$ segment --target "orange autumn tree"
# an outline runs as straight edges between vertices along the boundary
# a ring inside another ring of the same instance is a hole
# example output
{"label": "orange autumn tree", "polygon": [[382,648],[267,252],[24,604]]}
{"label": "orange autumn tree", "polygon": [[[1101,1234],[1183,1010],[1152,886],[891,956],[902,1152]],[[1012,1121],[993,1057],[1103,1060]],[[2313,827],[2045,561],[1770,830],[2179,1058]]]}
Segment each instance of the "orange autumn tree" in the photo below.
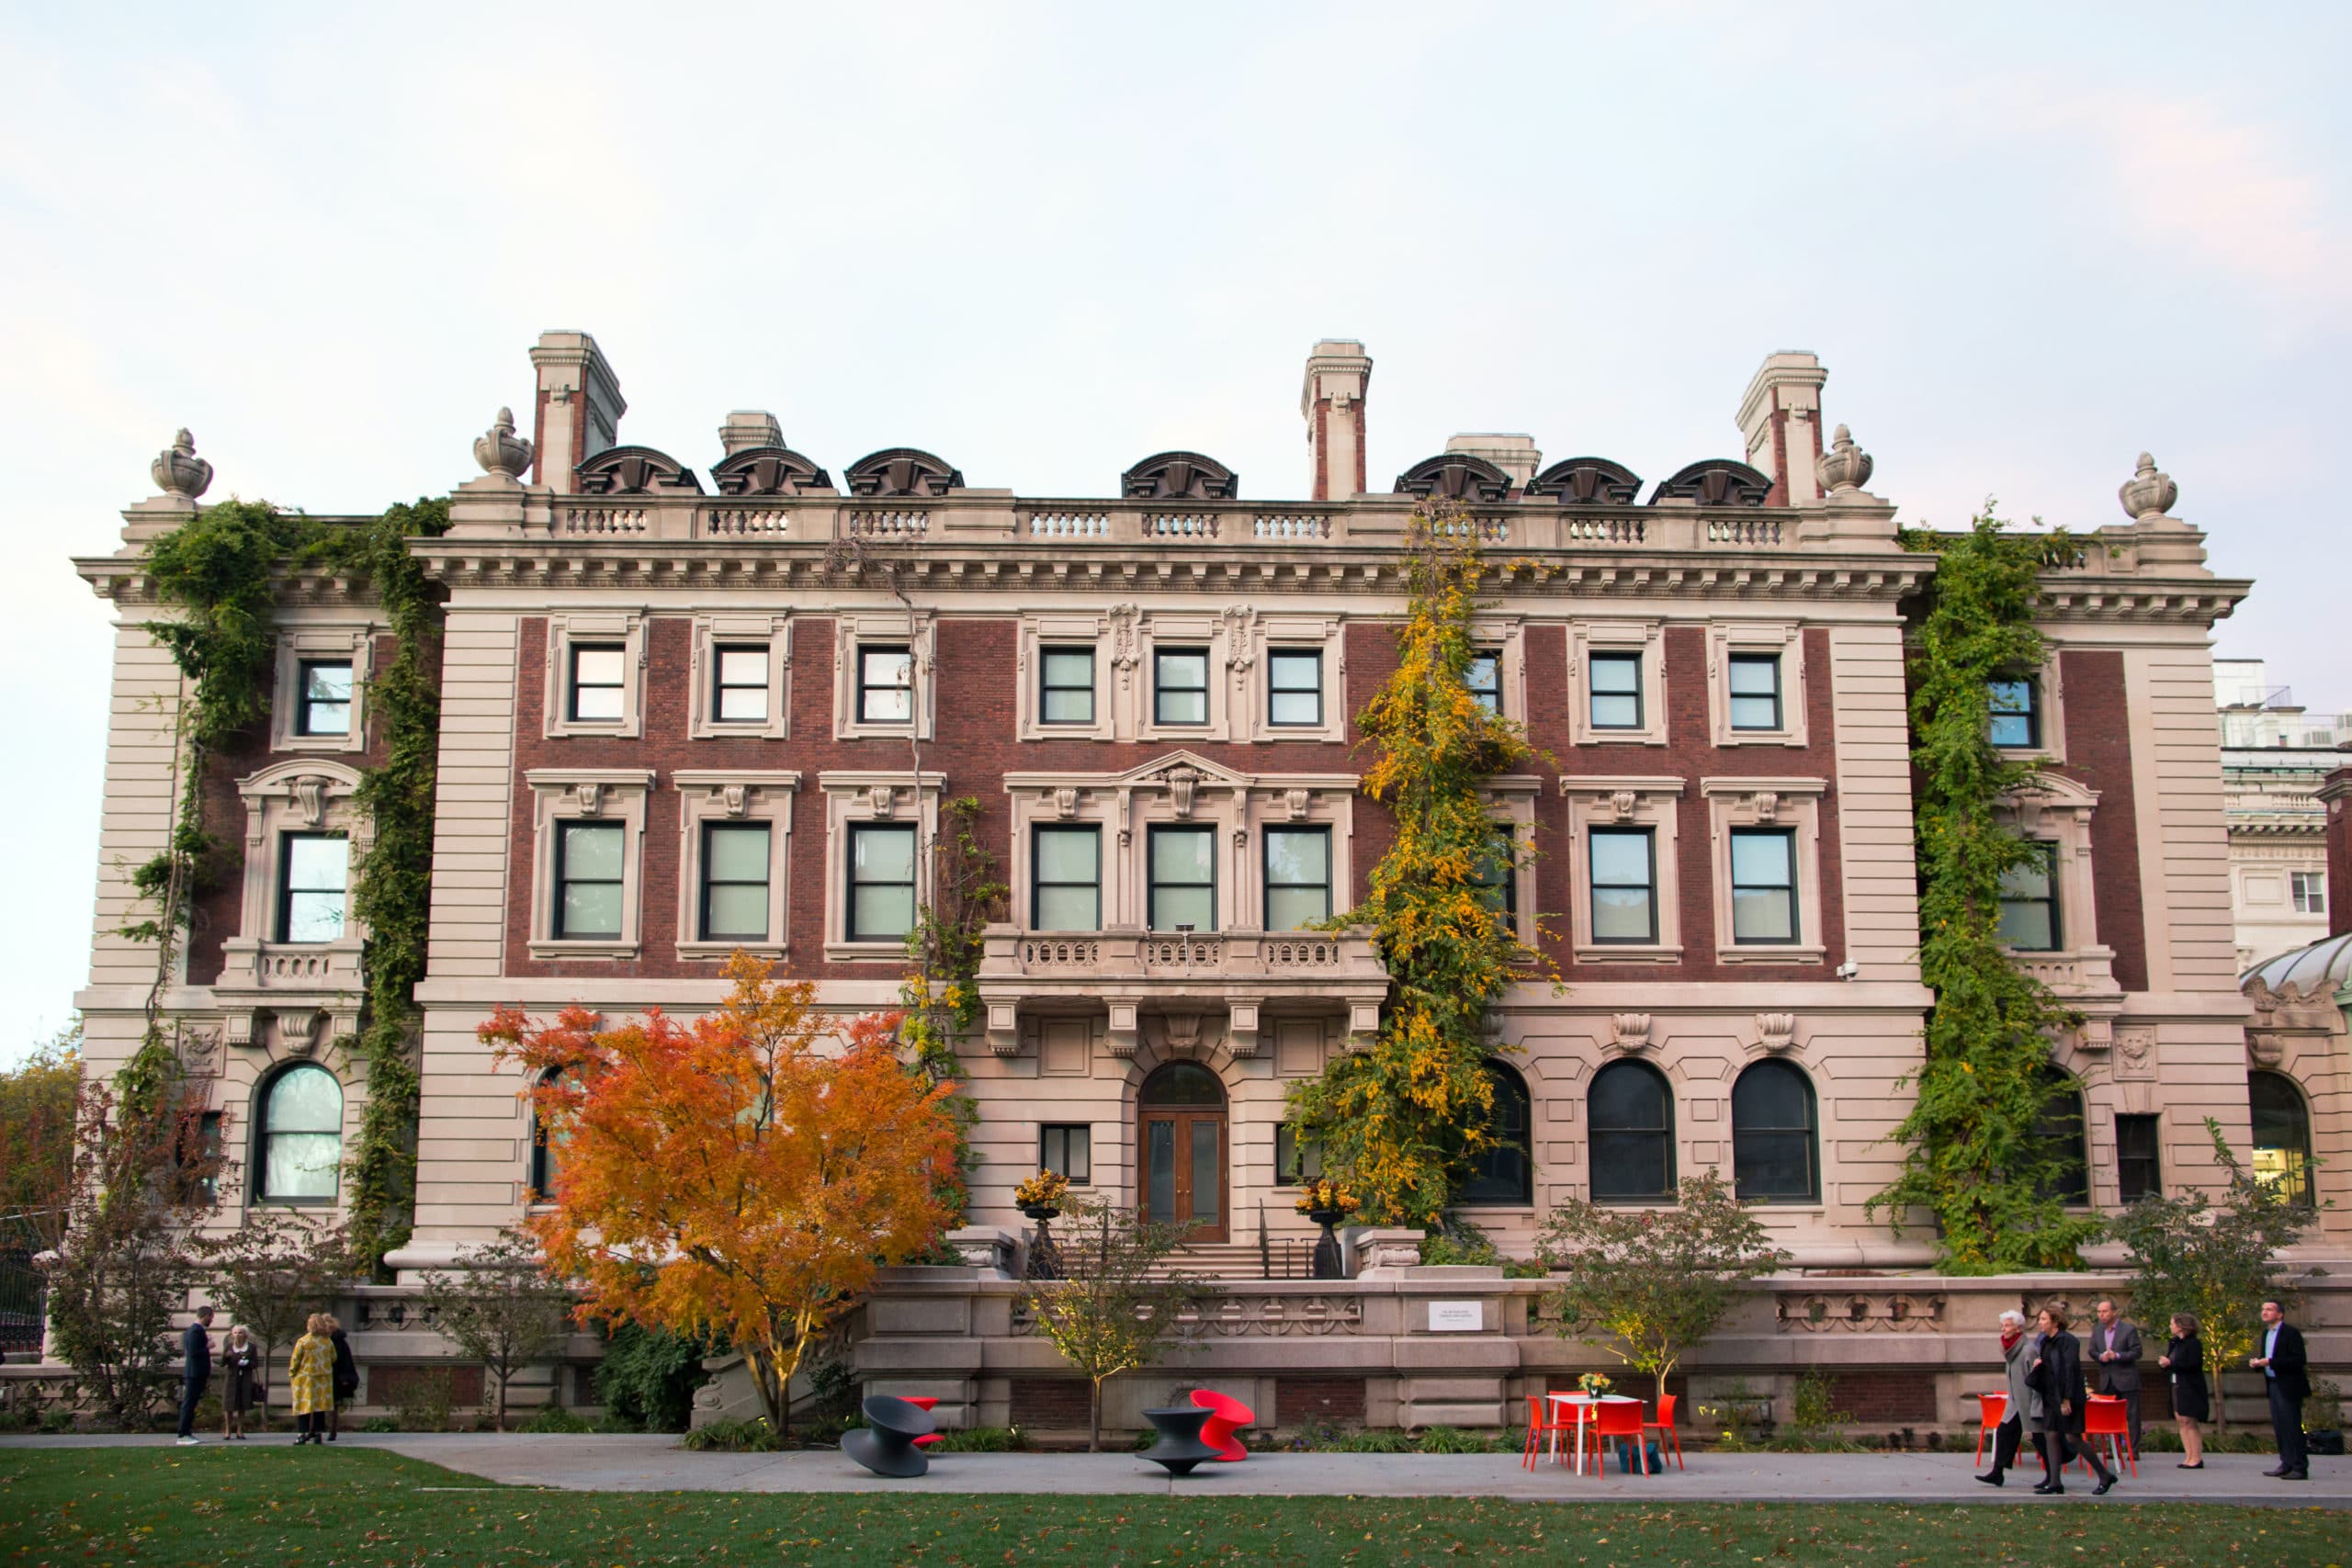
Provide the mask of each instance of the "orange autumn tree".
{"label": "orange autumn tree", "polygon": [[808,982],[776,982],[762,962],[738,952],[727,968],[735,988],[722,1008],[688,1024],[652,1010],[643,1022],[597,1032],[594,1015],[574,1008],[547,1024],[503,1008],[479,1031],[501,1060],[521,1065],[536,1086],[529,1093],[551,1144],[561,1150],[547,1211],[526,1221],[554,1274],[582,1282],[582,1316],[718,1336],[744,1355],[774,1430],[787,1429],[790,1381],[814,1343],[869,1286],[876,1269],[925,1252],[949,1220],[942,1197],[955,1174],[956,1130],[944,1104],[952,1086],[925,1086],[897,1060],[895,1014],[852,1020],[843,1049],[831,1051]]}

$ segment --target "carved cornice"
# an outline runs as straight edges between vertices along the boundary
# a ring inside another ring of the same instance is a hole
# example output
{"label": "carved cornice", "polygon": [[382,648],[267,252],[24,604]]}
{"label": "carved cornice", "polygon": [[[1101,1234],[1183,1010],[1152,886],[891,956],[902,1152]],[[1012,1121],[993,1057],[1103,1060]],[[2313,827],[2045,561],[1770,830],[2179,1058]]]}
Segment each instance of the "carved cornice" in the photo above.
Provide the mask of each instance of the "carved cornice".
{"label": "carved cornice", "polygon": [[2062,577],[2044,573],[2037,619],[2111,623],[2115,621],[2210,624],[2230,615],[2253,589],[2251,581],[2192,576],[2169,579],[2156,576],[2088,577],[2069,573]]}
{"label": "carved cornice", "polygon": [[[310,567],[280,567],[273,571],[273,596],[278,605],[295,607],[376,607],[381,601],[369,580],[363,574],[329,572]],[[76,574],[90,584],[98,597],[126,606],[143,608],[164,606],[142,556],[74,558]]]}

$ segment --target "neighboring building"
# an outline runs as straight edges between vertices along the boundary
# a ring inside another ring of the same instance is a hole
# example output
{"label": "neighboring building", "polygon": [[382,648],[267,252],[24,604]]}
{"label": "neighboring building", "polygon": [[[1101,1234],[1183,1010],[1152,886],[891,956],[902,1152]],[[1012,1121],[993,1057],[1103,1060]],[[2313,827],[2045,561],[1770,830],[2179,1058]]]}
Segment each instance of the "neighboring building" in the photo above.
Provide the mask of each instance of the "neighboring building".
{"label": "neighboring building", "polygon": [[2307,943],[2328,931],[2330,891],[2324,850],[2324,818],[2316,791],[2327,772],[2342,764],[2352,747],[2352,715],[2313,715],[2294,702],[2291,687],[2270,685],[2264,660],[2216,659],[2214,668],[2230,841],[2231,884],[2239,966],[2245,969]]}

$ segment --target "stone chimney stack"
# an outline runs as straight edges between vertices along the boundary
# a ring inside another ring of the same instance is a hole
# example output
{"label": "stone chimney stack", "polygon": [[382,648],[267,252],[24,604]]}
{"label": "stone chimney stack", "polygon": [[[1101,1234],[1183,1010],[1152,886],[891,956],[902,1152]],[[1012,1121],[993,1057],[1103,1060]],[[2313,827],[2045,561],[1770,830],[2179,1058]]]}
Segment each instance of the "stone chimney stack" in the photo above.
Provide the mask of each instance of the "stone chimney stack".
{"label": "stone chimney stack", "polygon": [[1541,454],[1532,436],[1524,434],[1465,433],[1453,435],[1446,443],[1445,452],[1471,456],[1491,463],[1510,475],[1514,485],[1522,490],[1541,468]]}
{"label": "stone chimney stack", "polygon": [[2352,932],[2352,764],[2332,770],[2316,792],[2325,812],[2325,892],[2331,937]]}
{"label": "stone chimney stack", "polygon": [[1772,479],[1774,484],[1766,500],[1768,505],[1814,506],[1823,499],[1815,468],[1824,448],[1820,417],[1820,391],[1827,375],[1814,353],[1784,350],[1769,355],[1751,380],[1739,407],[1737,422],[1745,438],[1747,463]]}
{"label": "stone chimney stack", "polygon": [[617,425],[627,408],[613,370],[592,336],[578,331],[544,332],[530,355],[537,376],[532,481],[566,493],[574,491],[574,468],[585,458],[617,444]]}
{"label": "stone chimney stack", "polygon": [[1373,364],[1360,341],[1325,340],[1317,343],[1306,364],[1301,407],[1312,456],[1312,501],[1348,500],[1366,489],[1364,398]]}
{"label": "stone chimney stack", "polygon": [[779,423],[773,414],[765,411],[738,410],[730,412],[719,431],[724,455],[729,457],[741,451],[761,447],[781,447],[786,446]]}

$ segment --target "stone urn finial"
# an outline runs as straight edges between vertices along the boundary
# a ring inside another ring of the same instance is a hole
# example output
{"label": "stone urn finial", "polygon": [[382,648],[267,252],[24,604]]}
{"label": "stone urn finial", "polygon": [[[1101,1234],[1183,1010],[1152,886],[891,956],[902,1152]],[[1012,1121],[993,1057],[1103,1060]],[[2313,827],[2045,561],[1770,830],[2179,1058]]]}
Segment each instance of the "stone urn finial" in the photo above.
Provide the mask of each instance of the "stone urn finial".
{"label": "stone urn finial", "polygon": [[2179,495],[2177,486],[2170,477],[2157,469],[2151,453],[2143,452],[2139,457],[2135,477],[2120,487],[2119,497],[2127,514],[2136,520],[2147,520],[2166,515]]}
{"label": "stone urn finial", "polygon": [[514,420],[510,408],[501,407],[491,429],[474,442],[473,451],[479,465],[488,473],[517,479],[528,467],[533,454],[533,443],[516,434]]}
{"label": "stone urn finial", "polygon": [[190,432],[184,427],[177,432],[170,448],[158,455],[151,466],[152,479],[164,494],[186,497],[192,502],[207,491],[213,477],[213,465],[195,455],[195,445]]}
{"label": "stone urn finial", "polygon": [[1871,479],[1874,466],[1872,457],[1854,443],[1848,426],[1842,423],[1837,426],[1831,449],[1817,459],[1817,476],[1824,492],[1839,492],[1858,491]]}

